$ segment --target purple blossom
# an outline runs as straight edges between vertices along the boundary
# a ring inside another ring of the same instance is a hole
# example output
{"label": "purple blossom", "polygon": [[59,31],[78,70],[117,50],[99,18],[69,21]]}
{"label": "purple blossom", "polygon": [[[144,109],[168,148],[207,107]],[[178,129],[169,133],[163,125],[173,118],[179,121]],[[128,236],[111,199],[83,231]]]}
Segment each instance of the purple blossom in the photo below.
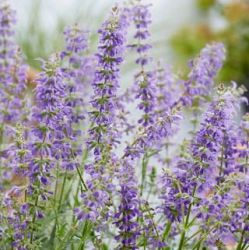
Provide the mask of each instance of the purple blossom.
{"label": "purple blossom", "polygon": [[82,120],[84,120],[86,111],[89,92],[89,87],[93,80],[95,67],[95,59],[91,56],[87,55],[89,33],[79,28],[80,27],[76,24],[71,27],[67,27],[64,32],[66,42],[66,46],[65,50],[61,52],[61,57],[69,66],[63,69],[65,73],[67,80],[67,87],[68,95],[65,100],[68,106],[72,107],[72,114],[70,118],[73,124],[77,124],[82,123]]}
{"label": "purple blossom", "polygon": [[171,67],[168,65],[162,66],[160,62],[158,64],[155,71],[156,71],[156,87],[157,91],[156,94],[157,116],[162,117],[165,115],[163,114],[170,112],[173,105],[179,98],[180,95],[182,94],[180,89],[181,85],[179,79],[177,79],[177,77],[172,71]]}
{"label": "purple blossom", "polygon": [[[76,23],[74,26],[66,28],[64,32],[66,42],[66,46],[65,50],[61,52],[61,57],[63,60],[63,64],[68,66],[62,68],[65,84],[65,90],[66,94],[63,101],[68,110],[66,122],[64,126],[66,130],[66,136],[69,140],[63,143],[63,147],[61,147],[61,141],[56,142],[61,149],[55,156],[57,160],[61,158],[63,159],[63,167],[67,169],[72,170],[79,165],[77,162],[77,157],[81,155],[82,148],[79,142],[83,140],[83,134],[80,128],[85,124],[84,119],[85,121],[88,106],[87,105],[90,84],[93,78],[95,63],[94,58],[85,54],[88,48],[88,32],[81,29]],[[65,160],[70,156],[68,161]]]}
{"label": "purple blossom", "polygon": [[[215,88],[215,78],[223,63],[225,55],[224,46],[219,43],[208,44],[201,52],[199,56],[189,63],[190,72],[186,81],[180,80],[168,67],[149,65],[152,60],[149,54],[151,47],[149,43],[151,18],[148,5],[136,1],[121,8],[114,6],[111,14],[98,31],[100,35],[97,54],[92,56],[88,47],[88,33],[75,25],[65,29],[65,49],[43,61],[42,69],[37,78],[33,98],[25,97],[26,87],[26,67],[22,60],[21,54],[14,41],[15,12],[3,0],[0,5],[0,90],[1,148],[0,237],[0,248],[21,250],[51,247],[58,249],[70,247],[96,249],[108,248],[127,249],[223,249],[245,250],[249,243],[249,181],[248,177],[249,143],[249,119],[247,114],[239,124],[241,101],[249,102],[243,97],[244,89],[236,86],[226,87],[222,84]],[[135,78],[133,86],[122,93],[119,88],[125,53],[130,47],[136,53]],[[190,108],[194,116],[195,129],[183,140],[179,132],[181,118],[185,123],[184,108]],[[142,113],[137,122],[131,122],[134,118],[127,103],[138,105],[138,111]],[[133,38],[136,42],[127,46],[126,41],[132,22],[135,33]],[[24,109],[25,101],[32,99],[32,109],[29,116],[29,107]]]}
{"label": "purple blossom", "polygon": [[115,215],[115,220],[114,224],[119,228],[119,234],[115,237],[119,244],[119,249],[138,249],[137,240],[141,232],[140,231],[141,229],[139,228],[138,219],[141,215],[139,204],[140,202],[138,197],[137,182],[134,171],[133,162],[129,162],[127,159],[121,162],[119,174],[120,188],[120,196],[121,198],[117,213]]}
{"label": "purple blossom", "polygon": [[110,201],[110,195],[114,190],[113,180],[115,173],[116,160],[114,155],[111,151],[114,143],[117,139],[114,126],[114,118],[116,113],[117,103],[116,98],[119,85],[120,64],[123,60],[123,54],[127,24],[126,20],[118,8],[113,8],[112,16],[108,20],[103,23],[102,27],[99,31],[100,36],[97,56],[98,63],[95,74],[95,78],[92,84],[94,94],[91,101],[92,107],[90,114],[90,118],[92,126],[89,131],[90,137],[88,141],[89,146],[93,149],[94,153],[93,163],[88,164],[85,169],[88,178],[87,183],[88,191],[82,194],[82,198],[84,205],[82,210],[78,210],[78,218],[94,220],[96,223],[101,217],[105,220],[109,217],[108,206],[107,206]]}
{"label": "purple blossom", "polygon": [[185,83],[185,91],[180,98],[178,102],[185,106],[191,106],[196,98],[201,99],[206,96],[210,95],[214,85],[214,79],[218,72],[221,68],[223,64],[225,57],[225,51],[223,43],[213,43],[208,45],[203,49],[202,49],[198,57],[191,61],[190,61],[189,65],[191,70],[188,76],[188,80]]}
{"label": "purple blossom", "polygon": [[149,62],[152,59],[148,57],[147,53],[151,47],[151,45],[147,44],[146,41],[150,35],[148,29],[151,22],[151,18],[149,10],[150,5],[137,4],[133,9],[133,21],[136,31],[134,37],[137,41],[137,44],[131,45],[129,46],[135,49],[138,54],[138,58],[136,59],[136,63],[141,67],[140,71],[135,75],[135,79],[134,88],[136,95],[136,99],[139,99],[140,103],[139,102],[138,108],[143,111],[142,117],[137,121],[141,124],[146,127],[154,123],[154,119],[153,115],[155,107],[156,76],[154,71],[150,71],[145,69],[145,67]]}
{"label": "purple blossom", "polygon": [[[200,129],[197,133],[196,137],[192,145],[192,151],[194,159],[197,161],[196,168],[196,175],[199,176],[200,175],[206,180],[204,186],[208,186],[210,188],[215,185],[224,174],[228,174],[234,170],[229,168],[233,168],[234,164],[230,164],[228,157],[232,156],[234,152],[232,145],[236,142],[232,136],[232,133],[234,124],[233,120],[238,109],[238,106],[236,98],[230,91],[226,92],[221,94],[220,98],[219,98],[211,103],[206,113]],[[222,85],[221,87],[221,92],[224,91]]]}
{"label": "purple blossom", "polygon": [[[3,234],[1,240],[9,242],[16,249],[26,249],[26,241],[28,237],[28,222],[29,224],[28,218],[27,211],[24,207],[28,204],[23,203],[19,212],[19,206],[18,202],[24,194],[24,190],[17,186],[13,186],[10,190],[6,191],[3,201],[1,215],[0,217],[1,225],[3,225]],[[6,220],[8,224],[6,228]]]}
{"label": "purple blossom", "polygon": [[[238,98],[235,89],[231,88],[227,90],[221,85],[218,90],[218,95],[215,99],[209,106],[203,118],[201,125],[187,151],[186,156],[180,157],[171,168],[171,170],[166,170],[162,177],[162,194],[161,198],[163,202],[161,207],[162,211],[168,220],[172,221],[175,225],[180,222],[189,223],[190,217],[197,216],[200,225],[203,225],[203,230],[212,230],[209,235],[211,240],[213,234],[218,236],[227,230],[227,211],[232,211],[228,208],[233,199],[231,193],[222,192],[221,190],[231,189],[228,179],[236,172],[236,168],[235,157],[237,153],[235,148],[237,141],[235,132],[237,129],[234,120],[235,115],[238,109]],[[216,226],[215,221],[220,221]]]}
{"label": "purple blossom", "polygon": [[62,131],[68,110],[65,106],[63,100],[65,96],[65,85],[63,73],[59,65],[58,57],[55,55],[46,62],[44,62],[43,68],[44,72],[40,73],[35,91],[35,106],[32,111],[32,120],[33,126],[32,131],[33,141],[30,147],[33,157],[33,158],[30,164],[29,174],[32,182],[38,179],[43,183],[46,178],[50,178],[51,170],[54,166],[55,163],[51,157],[56,157],[58,150],[61,150],[60,146],[64,147],[62,140],[65,136]]}
{"label": "purple blossom", "polygon": [[113,16],[104,23],[99,31],[100,36],[100,40],[98,48],[98,52],[96,55],[98,62],[97,69],[95,73],[95,78],[92,85],[94,92],[91,103],[92,105],[92,110],[90,113],[90,118],[93,125],[89,132],[90,136],[89,143],[90,147],[94,149],[94,154],[97,155],[102,151],[104,146],[111,145],[114,138],[115,129],[112,126],[117,104],[115,99],[119,85],[120,64],[123,62],[123,56],[126,28],[123,22],[123,19],[119,19],[117,15],[117,9],[113,11]]}
{"label": "purple blossom", "polygon": [[8,3],[4,1],[0,3],[0,32],[1,36],[0,41],[0,71],[2,72],[0,75],[1,90],[0,91],[1,96],[0,101],[1,102],[0,115],[1,122],[6,123],[10,123],[14,124],[18,121],[20,122],[25,118],[25,114],[24,109],[25,102],[22,98],[26,87],[26,74],[27,68],[25,64],[23,63],[22,58],[20,51],[14,41],[14,26],[16,22],[16,14],[15,12]]}

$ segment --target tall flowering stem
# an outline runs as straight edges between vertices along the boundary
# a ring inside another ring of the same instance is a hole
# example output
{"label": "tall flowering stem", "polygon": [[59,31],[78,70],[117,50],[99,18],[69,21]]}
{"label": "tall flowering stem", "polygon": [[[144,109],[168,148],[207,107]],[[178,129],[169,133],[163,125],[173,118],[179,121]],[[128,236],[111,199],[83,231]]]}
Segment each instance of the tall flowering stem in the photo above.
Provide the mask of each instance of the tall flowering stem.
{"label": "tall flowering stem", "polygon": [[[178,102],[185,106],[189,106],[196,105],[211,94],[210,91],[214,86],[214,82],[218,72],[221,68],[225,59],[225,49],[223,43],[213,43],[208,45],[200,51],[199,56],[189,62],[189,66],[191,70],[188,76],[188,80],[185,83],[185,90],[183,94],[179,99]],[[197,102],[197,104],[194,103]]]}
{"label": "tall flowering stem", "polygon": [[119,65],[122,63],[123,59],[122,55],[124,50],[124,30],[123,25],[118,18],[118,9],[114,7],[112,17],[107,20],[99,31],[100,37],[100,41],[97,55],[98,63],[94,81],[92,85],[94,92],[91,103],[93,109],[90,113],[90,118],[93,125],[89,132],[91,137],[90,136],[89,143],[90,147],[94,149],[94,154],[99,155],[107,148],[106,145],[112,146],[114,136],[111,127],[113,123],[113,119],[115,112],[116,105],[115,100],[119,83],[119,78],[120,70]]}
{"label": "tall flowering stem", "polygon": [[15,127],[14,134],[15,141],[11,144],[7,150],[7,155],[9,162],[12,174],[12,180],[11,178],[12,186],[7,190],[5,190],[2,204],[1,211],[0,219],[3,232],[3,238],[0,240],[8,244],[15,249],[26,249],[29,236],[30,223],[29,216],[29,205],[26,199],[26,195],[28,183],[28,166],[31,156],[24,138],[24,128],[20,124]]}
{"label": "tall flowering stem", "polygon": [[151,59],[147,54],[150,49],[151,49],[151,45],[146,42],[150,35],[148,28],[151,23],[151,18],[149,10],[150,5],[144,5],[140,2],[134,6],[133,11],[133,22],[135,26],[136,31],[134,37],[138,43],[130,46],[135,49],[138,54],[138,58],[136,60],[136,64],[140,66],[140,70],[135,76],[135,84],[134,88],[136,92],[136,98],[140,100],[140,102],[138,106],[143,112],[142,118],[137,121],[146,127],[154,123],[153,113],[155,106],[155,75],[153,71],[149,71],[146,67],[151,60]]}
{"label": "tall flowering stem", "polygon": [[93,150],[93,162],[87,165],[85,170],[88,176],[87,183],[88,191],[82,194],[83,203],[84,203],[83,209],[76,209],[76,214],[79,219],[94,221],[95,226],[101,218],[107,219],[108,210],[108,205],[110,202],[110,195],[113,191],[113,172],[115,172],[115,158],[111,151],[117,140],[117,132],[114,126],[114,118],[116,113],[117,103],[117,90],[119,86],[120,66],[123,60],[124,44],[127,24],[124,20],[118,7],[114,7],[112,11],[112,15],[103,23],[102,27],[99,31],[100,36],[97,57],[98,62],[95,74],[95,78],[92,84],[94,94],[91,101],[92,109],[90,113],[90,120],[92,125],[89,131],[90,138],[88,140],[89,148]]}
{"label": "tall flowering stem", "polygon": [[65,94],[65,85],[63,73],[60,67],[60,60],[58,55],[54,55],[49,58],[49,60],[43,64],[43,72],[41,73],[36,81],[37,85],[35,89],[35,102],[36,104],[32,111],[32,117],[31,121],[33,126],[31,136],[32,142],[29,146],[33,156],[30,162],[29,173],[30,184],[28,193],[33,200],[34,198],[34,207],[32,207],[32,211],[33,215],[32,220],[32,230],[30,240],[31,244],[34,236],[35,224],[36,218],[42,218],[43,216],[38,207],[39,200],[47,200],[50,195],[48,187],[51,182],[53,174],[52,169],[59,163],[66,169],[71,167],[71,163],[67,161],[70,159],[71,151],[69,145],[62,139],[66,137],[63,132],[65,125],[65,120],[68,114],[68,110],[63,101]]}
{"label": "tall flowering stem", "polygon": [[[78,24],[66,28],[64,32],[65,40],[66,43],[65,50],[61,52],[61,57],[64,62],[65,67],[63,69],[65,72],[67,83],[67,91],[69,95],[65,98],[66,104],[72,108],[72,113],[70,121],[73,125],[82,125],[82,121],[86,118],[87,101],[89,101],[89,89],[94,77],[95,63],[93,56],[87,55],[89,35],[90,33],[80,28]],[[82,133],[79,129],[77,134]]]}
{"label": "tall flowering stem", "polygon": [[10,162],[13,162],[10,148],[15,137],[15,133],[13,133],[17,125],[26,123],[29,109],[28,101],[25,97],[26,91],[26,76],[27,66],[24,64],[21,52],[14,40],[15,31],[13,30],[16,23],[16,12],[11,7],[8,1],[0,1],[0,123],[1,121],[0,130],[0,170],[1,174],[0,181],[0,187],[5,181],[9,182],[18,175],[15,171],[17,167],[10,166]]}
{"label": "tall flowering stem", "polygon": [[[0,42],[0,70],[1,96],[0,100],[1,104],[1,114],[0,112],[1,123],[11,124],[15,125],[16,121],[20,121],[20,119],[24,119],[23,115],[24,107],[24,102],[22,99],[24,92],[26,88],[26,75],[27,67],[22,61],[21,53],[14,41],[14,26],[16,22],[16,14],[14,10],[9,5],[8,1],[2,1],[0,4],[0,35],[1,33]],[[23,111],[21,112],[21,108]]]}
{"label": "tall flowering stem", "polygon": [[119,228],[119,233],[116,239],[119,243],[119,249],[138,249],[137,240],[141,232],[137,219],[141,216],[140,207],[140,201],[138,197],[137,181],[135,175],[133,164],[135,164],[126,158],[125,160],[121,161],[119,181],[120,181],[120,195],[121,199],[120,204],[118,208],[118,212],[114,215],[116,220],[114,224]]}
{"label": "tall flowering stem", "polygon": [[[183,221],[183,228],[180,239],[178,249],[183,249],[186,243],[186,232],[198,219],[202,219],[203,214],[200,212],[202,207],[206,207],[210,203],[209,196],[214,194],[213,204],[219,201],[217,209],[225,209],[231,198],[222,194],[218,194],[225,186],[227,189],[229,181],[224,185],[224,180],[230,176],[236,171],[233,158],[236,151],[234,149],[236,142],[233,132],[235,127],[233,119],[238,109],[237,101],[239,97],[235,89],[232,88],[227,90],[222,84],[218,90],[218,97],[210,105],[204,116],[201,126],[191,144],[188,153],[184,158],[180,157],[172,173],[165,172],[163,180],[164,185],[162,198],[166,200],[163,207],[164,213],[169,217],[172,222]],[[205,211],[204,214],[213,218],[215,212],[210,210],[210,214]],[[221,221],[226,216],[214,217]],[[204,221],[208,221],[209,217],[205,217]],[[221,187],[216,189],[217,185]]]}

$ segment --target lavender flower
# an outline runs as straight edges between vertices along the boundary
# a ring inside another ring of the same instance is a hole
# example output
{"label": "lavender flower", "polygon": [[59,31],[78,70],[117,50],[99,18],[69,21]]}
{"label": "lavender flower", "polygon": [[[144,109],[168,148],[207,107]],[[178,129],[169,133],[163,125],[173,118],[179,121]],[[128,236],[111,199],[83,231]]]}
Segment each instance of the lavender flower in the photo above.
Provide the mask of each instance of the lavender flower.
{"label": "lavender flower", "polygon": [[14,173],[12,166],[9,166],[14,162],[11,157],[12,157],[9,153],[11,152],[9,144],[12,142],[15,137],[13,131],[17,124],[18,123],[25,123],[27,119],[28,107],[26,99],[24,98],[26,86],[26,73],[27,67],[23,62],[21,53],[14,41],[14,26],[16,22],[16,14],[7,1],[2,1],[0,4],[0,35],[1,33],[0,42],[0,94],[0,119],[1,123],[0,130],[0,135],[1,153],[0,157],[1,161],[1,182],[9,181],[12,177]]}
{"label": "lavender flower", "polygon": [[91,102],[93,109],[91,112],[91,120],[94,125],[89,132],[91,136],[89,140],[89,144],[94,150],[95,156],[101,153],[106,145],[111,145],[114,137],[111,133],[115,132],[111,128],[116,106],[115,99],[117,91],[120,71],[119,66],[123,60],[122,55],[124,48],[124,40],[125,42],[124,34],[125,32],[122,21],[118,19],[116,8],[113,12],[113,17],[105,22],[100,30],[99,29],[100,39],[99,50],[96,56],[98,59],[98,67],[95,73],[96,77],[93,83],[94,94]]}
{"label": "lavender flower", "polygon": [[31,182],[39,181],[42,185],[47,185],[51,174],[51,170],[55,164],[51,157],[52,156],[58,159],[62,154],[66,155],[71,150],[67,150],[64,145],[60,143],[64,136],[62,128],[63,124],[62,123],[67,111],[62,99],[65,95],[65,86],[63,74],[58,64],[58,57],[55,55],[45,62],[43,67],[44,71],[42,72],[37,80],[37,86],[35,90],[36,98],[36,104],[32,111],[32,115],[33,127],[32,132],[33,138],[33,142],[30,146],[33,157],[30,167],[30,176]]}
{"label": "lavender flower", "polygon": [[159,62],[156,69],[156,90],[157,88],[156,97],[156,101],[158,117],[163,117],[165,113],[167,113],[166,114],[170,112],[173,105],[179,98],[181,94],[180,85],[176,75],[174,75],[169,65],[167,65],[163,67],[160,62]]}
{"label": "lavender flower", "polygon": [[79,28],[80,27],[76,24],[71,27],[67,27],[64,32],[66,43],[66,49],[61,52],[61,57],[66,63],[68,66],[64,70],[67,77],[67,90],[69,94],[65,101],[66,101],[67,105],[71,107],[73,112],[71,117],[72,123],[79,124],[85,117],[86,109],[87,105],[89,88],[94,76],[95,62],[93,57],[85,54],[88,48],[88,39],[89,33]]}
{"label": "lavender flower", "polygon": [[28,225],[29,221],[28,217],[27,208],[28,205],[22,202],[23,196],[24,196],[24,192],[21,187],[14,186],[6,192],[4,197],[2,206],[3,206],[0,220],[3,227],[3,236],[1,241],[5,242],[6,245],[10,246],[14,249],[20,250],[24,250],[28,249],[27,243],[28,235]]}
{"label": "lavender flower", "polygon": [[25,198],[25,194],[27,190],[28,184],[28,164],[30,160],[30,154],[26,144],[24,140],[23,133],[23,129],[20,124],[16,129],[15,142],[7,150],[7,157],[9,161],[9,166],[11,174],[11,181],[12,187],[8,190],[6,190],[3,199],[3,205],[0,217],[1,224],[4,229],[4,235],[2,240],[9,242],[11,246],[15,249],[28,249],[26,246],[27,239],[29,238],[29,212],[28,205]]}
{"label": "lavender flower", "polygon": [[[249,183],[248,179],[249,133],[248,114],[238,123],[241,100],[244,88],[218,86],[217,93],[214,93],[215,78],[223,63],[225,55],[224,46],[219,43],[208,44],[201,52],[199,56],[190,62],[190,72],[186,81],[182,81],[166,67],[150,65],[149,26],[151,22],[149,7],[138,0],[122,8],[114,7],[111,15],[103,24],[99,31],[98,53],[92,56],[88,47],[88,34],[76,25],[65,30],[65,49],[43,61],[42,70],[37,79],[33,97],[26,97],[26,67],[22,60],[21,54],[14,41],[15,14],[5,1],[0,3],[0,107],[0,156],[1,162],[0,201],[0,249],[24,250],[43,248],[63,249],[68,248],[103,249],[107,247],[121,249],[229,249],[246,250],[249,245]],[[136,72],[133,86],[120,94],[119,87],[125,51],[131,47],[136,54]],[[181,142],[180,119],[185,121],[184,108],[190,108],[194,117],[194,130]],[[129,109],[128,102],[137,104],[142,114],[137,123],[131,123],[133,118]],[[134,44],[125,45],[132,22],[135,30]],[[29,116],[24,103],[30,98],[32,109]]]}
{"label": "lavender flower", "polygon": [[155,105],[155,96],[154,94],[156,90],[155,85],[156,79],[154,71],[146,71],[145,67],[151,59],[147,56],[147,52],[152,46],[144,42],[150,35],[148,29],[150,22],[151,24],[150,13],[148,9],[150,5],[145,5],[138,3],[133,9],[133,20],[136,30],[136,32],[133,38],[137,39],[137,44],[130,46],[135,49],[139,56],[135,62],[142,68],[135,76],[135,85],[134,87],[137,99],[140,99],[140,102],[138,106],[143,112],[142,118],[137,121],[146,127],[154,123],[153,113]]}
{"label": "lavender flower", "polygon": [[[187,227],[191,217],[191,212],[201,220],[203,225],[207,226],[208,221],[212,221],[208,227],[204,229],[207,230],[214,226],[213,221],[220,221],[216,228],[210,230],[214,233],[220,232],[226,228],[221,226],[221,221],[225,224],[226,213],[222,213],[228,210],[228,203],[232,203],[230,194],[217,194],[216,185],[224,186],[224,190],[229,187],[225,180],[227,180],[226,176],[231,176],[235,171],[235,163],[234,159],[236,152],[234,148],[237,142],[236,137],[232,132],[236,127],[233,120],[235,114],[238,109],[236,91],[233,89],[227,90],[222,86],[219,87],[219,96],[210,105],[206,112],[200,128],[195,137],[187,154],[187,157],[180,157],[171,173],[165,170],[162,180],[162,187],[163,191],[161,197],[163,200],[162,210],[169,220],[176,223],[179,221]],[[184,243],[185,233],[182,233],[179,248]],[[219,215],[216,211],[220,211]]]}
{"label": "lavender flower", "polygon": [[94,94],[91,102],[93,110],[90,113],[90,117],[92,124],[92,126],[89,131],[90,137],[88,143],[90,147],[94,149],[94,162],[86,166],[86,172],[89,177],[87,183],[88,191],[82,194],[84,205],[83,210],[76,209],[76,213],[79,219],[92,219],[96,222],[101,218],[107,219],[108,213],[108,204],[110,201],[110,195],[113,191],[113,172],[115,172],[115,166],[116,164],[114,155],[111,152],[113,145],[117,139],[114,126],[114,118],[117,106],[116,99],[117,90],[119,86],[119,79],[120,65],[123,60],[123,55],[126,29],[127,25],[122,16],[120,16],[118,8],[113,8],[112,16],[107,21],[103,23],[102,27],[99,31],[100,36],[100,40],[96,56],[98,59],[98,65],[95,74],[93,85]]}
{"label": "lavender flower", "polygon": [[[66,94],[63,101],[68,110],[66,124],[65,122],[66,133],[65,135],[68,139],[68,148],[71,152],[71,156],[69,162],[69,164],[75,161],[77,157],[81,155],[82,148],[79,143],[83,138],[83,134],[81,128],[83,127],[85,118],[86,118],[87,106],[86,102],[88,101],[89,90],[88,89],[93,77],[94,72],[95,62],[91,56],[85,55],[86,51],[88,48],[88,33],[80,29],[77,24],[72,27],[68,27],[64,33],[66,42],[66,46],[65,50],[61,52],[61,58],[63,59],[63,63],[68,66],[62,68],[63,74],[65,78],[65,88]],[[75,168],[72,163],[70,168]]]}
{"label": "lavender flower", "polygon": [[26,73],[27,67],[23,64],[20,52],[18,48],[14,42],[14,31],[13,27],[16,22],[16,16],[15,11],[13,11],[8,3],[8,2],[3,1],[0,6],[0,32],[1,36],[0,41],[0,69],[2,73],[0,74],[1,90],[1,96],[0,100],[1,104],[1,108],[0,113],[1,121],[5,123],[14,123],[20,119],[24,119],[23,114],[25,112],[20,112],[20,110],[24,110],[24,102],[21,98],[23,97],[23,92],[26,87]]}
{"label": "lavender flower", "polygon": [[134,167],[130,164],[135,164],[127,159],[121,162],[119,175],[120,187],[120,193],[121,199],[118,211],[115,215],[115,219],[116,219],[115,223],[119,229],[119,233],[116,239],[119,243],[119,249],[138,249],[137,240],[141,229],[139,228],[138,219],[141,215],[139,207],[140,202],[138,198],[137,181],[135,177]]}
{"label": "lavender flower", "polygon": [[[229,165],[228,159],[225,158],[234,152],[229,152],[229,146],[233,145],[231,140],[233,140],[231,131],[232,131],[233,122],[232,120],[236,113],[236,110],[238,110],[236,100],[232,93],[228,92],[223,93],[223,88],[221,85],[221,96],[218,100],[211,103],[206,113],[206,116],[204,120],[201,125],[201,127],[196,136],[196,139],[192,146],[193,157],[200,164],[197,164],[196,173],[197,175],[201,174],[206,180],[204,185],[210,188],[224,175],[232,171],[232,169],[228,169]],[[232,163],[231,167],[234,165]],[[225,163],[223,167],[224,161]]]}
{"label": "lavender flower", "polygon": [[202,98],[211,94],[210,92],[214,85],[214,79],[218,72],[221,68],[223,64],[225,57],[225,51],[223,43],[212,43],[214,44],[209,44],[200,52],[200,56],[190,62],[190,66],[191,70],[188,76],[189,80],[185,84],[185,92],[179,100],[184,106],[191,106],[196,98],[202,99]]}

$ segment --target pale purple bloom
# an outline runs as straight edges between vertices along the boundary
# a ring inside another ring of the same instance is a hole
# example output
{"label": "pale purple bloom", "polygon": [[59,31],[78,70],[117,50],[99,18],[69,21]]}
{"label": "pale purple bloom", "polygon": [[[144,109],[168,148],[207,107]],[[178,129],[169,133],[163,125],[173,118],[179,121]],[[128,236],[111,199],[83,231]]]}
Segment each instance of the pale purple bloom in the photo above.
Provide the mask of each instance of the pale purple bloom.
{"label": "pale purple bloom", "polygon": [[190,61],[189,66],[191,70],[188,76],[188,80],[185,83],[185,90],[183,94],[179,99],[177,103],[180,103],[185,106],[191,106],[196,98],[202,100],[204,96],[208,96],[212,93],[212,89],[214,86],[214,81],[216,76],[218,72],[221,68],[223,64],[225,57],[225,49],[223,43],[213,43],[208,45],[203,49],[202,49],[198,57]]}
{"label": "pale purple bloom", "polygon": [[119,175],[120,189],[119,194],[120,192],[120,202],[117,213],[114,215],[115,220],[114,224],[119,228],[119,234],[115,237],[119,244],[119,249],[126,249],[124,248],[133,249],[138,249],[137,240],[140,234],[141,234],[141,230],[138,221],[139,217],[141,217],[140,207],[140,201],[138,197],[137,181],[135,175],[134,167],[133,166],[134,162],[130,162],[126,159],[126,160],[122,161],[120,167]]}
{"label": "pale purple bloom", "polygon": [[14,26],[16,22],[16,13],[11,7],[8,2],[3,1],[0,4],[0,68],[0,72],[5,72],[0,74],[0,84],[1,88],[0,93],[0,101],[1,105],[0,112],[0,116],[1,122],[14,124],[18,121],[21,122],[24,118],[25,114],[24,110],[24,106],[25,102],[21,99],[24,95],[24,92],[26,88],[26,75],[27,67],[23,62],[21,53],[14,41]]}

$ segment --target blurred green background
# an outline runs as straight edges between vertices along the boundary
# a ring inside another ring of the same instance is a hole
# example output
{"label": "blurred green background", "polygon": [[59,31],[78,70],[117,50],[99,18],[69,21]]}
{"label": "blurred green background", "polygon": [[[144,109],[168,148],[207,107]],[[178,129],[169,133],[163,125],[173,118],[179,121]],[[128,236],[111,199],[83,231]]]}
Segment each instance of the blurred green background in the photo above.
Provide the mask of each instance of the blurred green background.
{"label": "blurred green background", "polygon": [[[177,64],[184,66],[186,59],[193,56],[207,43],[213,41],[221,41],[225,44],[227,51],[227,58],[224,66],[219,75],[219,80],[226,83],[232,79],[241,84],[249,87],[249,0],[239,1],[240,0],[229,1],[207,0],[196,0],[196,7],[204,18],[197,24],[188,26],[184,26],[177,31],[172,37],[170,43],[177,59]],[[215,17],[218,21],[215,22]]]}

